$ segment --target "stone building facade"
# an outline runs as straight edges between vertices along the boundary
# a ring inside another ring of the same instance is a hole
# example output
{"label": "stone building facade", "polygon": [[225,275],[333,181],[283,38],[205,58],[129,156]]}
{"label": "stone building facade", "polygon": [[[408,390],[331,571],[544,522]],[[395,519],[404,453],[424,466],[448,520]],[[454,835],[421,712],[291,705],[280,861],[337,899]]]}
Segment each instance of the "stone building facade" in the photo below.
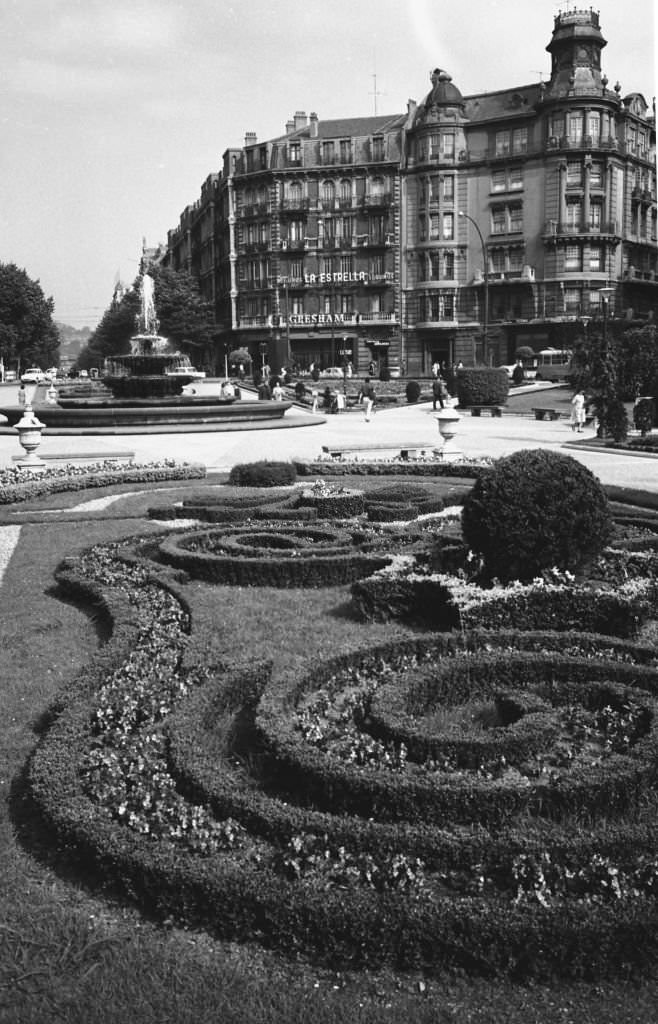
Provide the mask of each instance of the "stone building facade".
{"label": "stone building facade", "polygon": [[215,311],[218,371],[227,351],[246,347],[256,364],[266,360],[272,367],[352,364],[357,371],[387,368],[394,374],[426,375],[434,361],[497,364],[511,361],[518,346],[568,348],[591,320],[604,314],[642,321],[653,318],[658,304],[656,196],[655,112],[640,93],[623,93],[618,83],[611,88],[602,67],[603,38],[597,13],[590,9],[557,14],[548,50],[552,63],[549,81],[464,97],[446,70],[434,69],[426,98],[397,115],[324,120],[298,111],[279,137],[261,143],[248,132],[243,147],[226,151],[221,170],[205,179],[199,200],[185,209],[176,228],[169,232],[165,261],[175,268],[189,268]]}

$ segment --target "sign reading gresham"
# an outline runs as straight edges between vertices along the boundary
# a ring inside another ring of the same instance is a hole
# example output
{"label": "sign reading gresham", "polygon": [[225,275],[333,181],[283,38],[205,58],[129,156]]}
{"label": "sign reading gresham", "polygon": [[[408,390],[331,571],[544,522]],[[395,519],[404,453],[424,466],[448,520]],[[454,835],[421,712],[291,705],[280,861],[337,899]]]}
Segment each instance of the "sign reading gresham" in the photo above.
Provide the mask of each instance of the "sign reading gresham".
{"label": "sign reading gresham", "polygon": [[[341,324],[353,322],[354,318],[354,314],[326,314],[319,313],[315,314],[291,314],[288,319],[288,324],[292,326]],[[285,318],[282,317],[280,321],[285,322]]]}

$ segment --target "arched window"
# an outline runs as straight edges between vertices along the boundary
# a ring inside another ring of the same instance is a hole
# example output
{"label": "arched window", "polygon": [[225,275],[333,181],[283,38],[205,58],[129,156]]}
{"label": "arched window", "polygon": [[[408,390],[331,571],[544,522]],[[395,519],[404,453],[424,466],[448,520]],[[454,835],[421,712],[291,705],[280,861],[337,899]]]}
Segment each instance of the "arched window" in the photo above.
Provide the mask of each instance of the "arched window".
{"label": "arched window", "polygon": [[385,190],[385,183],[383,177],[376,177],[372,179],[370,190],[370,194],[374,196],[380,196],[384,194]]}
{"label": "arched window", "polygon": [[350,202],[352,195],[352,184],[350,179],[343,179],[340,183],[339,199],[343,202]]}
{"label": "arched window", "polygon": [[322,182],[321,191],[321,198],[323,202],[333,202],[335,197],[335,186],[332,180],[326,180]]}
{"label": "arched window", "polygon": [[288,187],[288,195],[289,199],[293,201],[298,202],[302,199],[302,184],[298,181],[291,181]]}

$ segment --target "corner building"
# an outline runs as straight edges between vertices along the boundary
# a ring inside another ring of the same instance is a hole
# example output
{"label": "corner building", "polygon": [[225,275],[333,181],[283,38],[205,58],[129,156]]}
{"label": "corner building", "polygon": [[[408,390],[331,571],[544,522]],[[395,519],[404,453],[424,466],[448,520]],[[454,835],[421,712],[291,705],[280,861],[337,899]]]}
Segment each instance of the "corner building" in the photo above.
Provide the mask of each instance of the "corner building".
{"label": "corner building", "polygon": [[433,362],[508,363],[519,346],[568,348],[592,319],[604,314],[601,288],[608,288],[605,315],[641,322],[653,319],[658,305],[656,195],[655,112],[640,93],[623,94],[619,82],[611,88],[600,61],[605,44],[597,13],[589,9],[557,14],[548,48],[552,61],[550,81],[465,97],[444,69],[433,70],[428,95],[399,115],[324,120],[297,111],[280,137],[261,143],[249,132],[243,148],[226,151],[221,171],[205,180],[199,201],[184,210],[179,225],[168,234],[166,263],[190,270],[215,310],[216,344],[210,363],[221,371],[226,352],[245,346],[257,364],[333,367],[349,360],[358,372],[387,366],[392,374],[427,375]]}

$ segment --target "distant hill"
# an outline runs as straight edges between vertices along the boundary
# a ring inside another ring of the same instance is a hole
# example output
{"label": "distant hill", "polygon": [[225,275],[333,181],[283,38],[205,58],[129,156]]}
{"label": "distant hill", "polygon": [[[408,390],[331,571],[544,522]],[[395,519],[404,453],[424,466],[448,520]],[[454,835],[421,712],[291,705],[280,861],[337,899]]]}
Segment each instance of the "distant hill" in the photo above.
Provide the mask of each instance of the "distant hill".
{"label": "distant hill", "polygon": [[90,327],[76,328],[69,325],[56,322],[56,326],[59,332],[60,340],[60,365],[63,367],[71,366],[76,360],[80,352],[87,343],[93,332]]}

